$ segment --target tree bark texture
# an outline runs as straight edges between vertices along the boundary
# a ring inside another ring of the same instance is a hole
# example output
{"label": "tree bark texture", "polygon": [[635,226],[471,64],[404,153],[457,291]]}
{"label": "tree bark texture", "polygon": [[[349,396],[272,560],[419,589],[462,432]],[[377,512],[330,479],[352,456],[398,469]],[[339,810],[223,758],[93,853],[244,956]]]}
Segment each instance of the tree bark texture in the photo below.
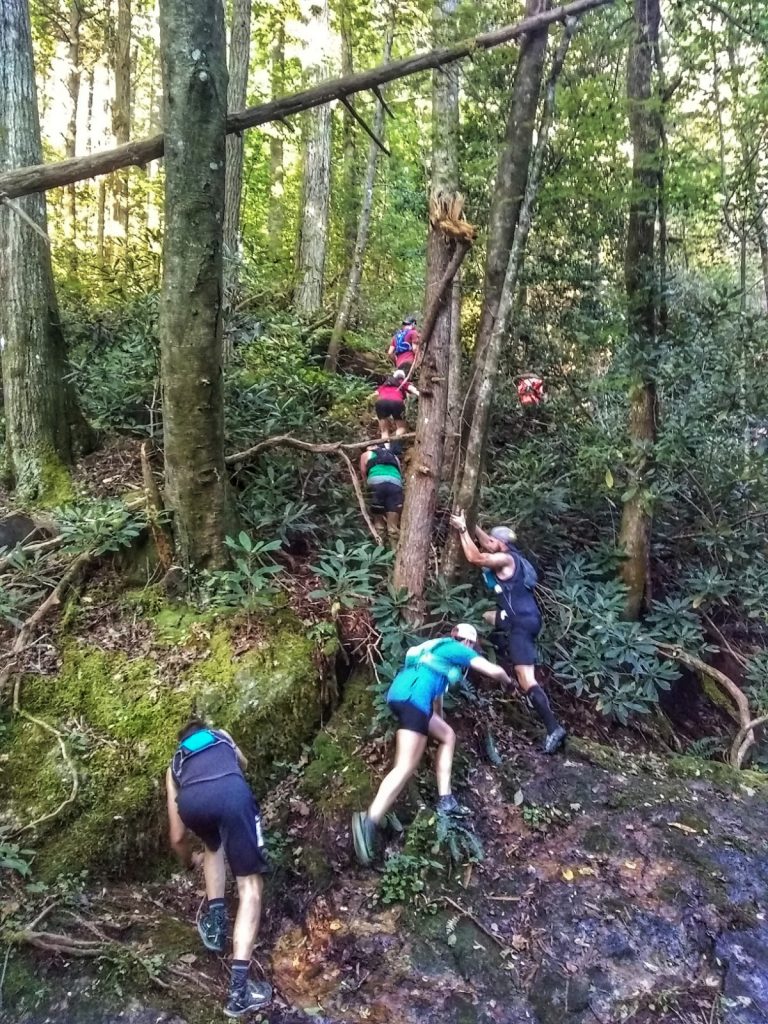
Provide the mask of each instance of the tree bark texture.
{"label": "tree bark texture", "polygon": [[[276,259],[281,252],[284,221],[284,197],[283,193],[284,167],[284,151],[282,135],[278,126],[274,125],[270,137],[270,191],[268,217],[268,229],[272,253]],[[282,21],[276,29],[274,41],[270,57],[270,88],[273,101],[281,96],[284,90],[285,74],[285,27]]]}
{"label": "tree bark texture", "polygon": [[[243,175],[243,138],[241,134],[230,134],[226,141],[225,212],[224,227],[224,240],[225,252],[228,258],[227,273],[228,290],[234,290],[237,280],[237,259],[240,247],[240,221]],[[229,53],[229,79],[227,101],[227,112],[237,112],[245,108],[247,92],[250,50],[251,0],[233,0]]]}
{"label": "tree bark texture", "polygon": [[629,53],[627,79],[628,110],[633,151],[632,185],[625,259],[625,277],[631,352],[632,376],[630,388],[629,432],[631,445],[629,495],[623,506],[619,543],[627,554],[620,573],[628,589],[625,612],[628,618],[639,618],[650,592],[650,552],[652,521],[649,490],[656,430],[656,391],[654,378],[657,319],[657,274],[655,239],[661,154],[660,120],[652,110],[654,52],[658,39],[660,16],[660,0],[634,0],[634,34]]}
{"label": "tree bark texture", "polygon": [[[477,333],[472,372],[480,370],[485,359],[486,347],[495,323],[509,256],[525,191],[533,144],[533,136],[548,41],[548,27],[541,31],[527,35],[522,43],[511,95],[504,142],[500,152],[496,181],[490,208],[483,302]],[[548,10],[552,0],[526,0],[526,17],[534,17]],[[477,372],[475,386],[472,390],[467,407],[470,415],[482,372]]]}
{"label": "tree bark texture", "polygon": [[442,475],[444,480],[449,481],[453,479],[456,457],[459,447],[461,424],[461,414],[464,395],[462,384],[462,360],[463,354],[461,330],[461,317],[462,295],[461,274],[459,271],[453,281],[451,292],[451,324],[449,350],[448,387],[444,454]]}
{"label": "tree bark texture", "polygon": [[[66,354],[52,276],[50,250],[45,240],[6,204],[0,207],[0,339],[6,424],[7,461],[19,498],[26,503],[49,504],[66,498],[69,492],[69,470],[75,447],[89,440],[67,374]],[[0,147],[0,171],[41,161],[42,151],[27,0],[0,0]],[[45,233],[47,229],[45,197],[38,193],[18,201],[19,208]]]}
{"label": "tree bark texture", "polygon": [[[390,82],[427,70],[442,67],[471,56],[475,51],[494,48],[537,31],[555,22],[612,4],[615,0],[574,0],[569,4],[552,9],[534,17],[483,33],[447,47],[403,58],[387,65],[356,73],[348,78],[329,79],[301,92],[249,108],[227,118],[227,132],[237,132],[276,121],[357,93],[377,88]],[[142,166],[164,155],[164,136],[159,135],[81,158],[21,168],[0,175],[0,191],[12,198],[65,185],[88,178],[110,173],[127,166]]]}
{"label": "tree bark texture", "polygon": [[[115,94],[112,109],[112,121],[113,131],[118,145],[123,145],[129,142],[131,125],[131,35],[132,17],[131,0],[117,0],[117,22],[114,53]],[[123,229],[124,237],[128,238],[129,218],[129,184],[127,172],[116,175],[115,190],[115,218]]]}
{"label": "tree bark texture", "polygon": [[178,553],[185,567],[219,567],[228,561],[224,540],[229,524],[230,498],[224,462],[223,394],[221,364],[222,334],[222,248],[225,176],[225,132],[227,89],[224,18],[221,0],[160,0],[160,23],[166,112],[166,157],[164,267],[160,307],[161,373],[163,400],[166,500],[173,513]]}
{"label": "tree bark texture", "polygon": [[[342,193],[344,248],[346,263],[351,266],[354,257],[358,226],[356,194],[357,190],[355,125],[354,117],[349,109],[345,106],[342,113],[342,150],[343,156]],[[347,77],[353,74],[354,68],[352,39],[353,39],[351,0],[343,0],[339,14],[341,45],[341,67],[342,77]],[[383,63],[387,63],[391,55],[387,55]]]}
{"label": "tree bark texture", "polygon": [[[420,392],[415,442],[407,470],[400,536],[394,571],[394,586],[405,589],[415,599],[410,612],[415,622],[424,617],[423,601],[432,545],[432,532],[441,478],[448,391],[448,365],[451,331],[451,305],[449,292],[439,309],[421,367],[418,386]],[[438,221],[450,217],[457,201],[458,179],[458,125],[456,114],[458,99],[457,68],[432,72],[432,165],[429,232],[427,242],[427,278],[425,308],[431,307],[458,243],[443,232]],[[456,0],[435,0],[432,15],[434,45],[440,46],[451,33],[457,5]]]}
{"label": "tree bark texture", "polygon": [[[81,28],[83,17],[79,0],[69,0],[68,41],[67,46],[69,66],[66,82],[66,86],[69,99],[69,114],[65,137],[65,153],[67,158],[74,158],[76,154],[77,125],[82,70],[81,65]],[[74,184],[68,189],[68,198],[70,231],[73,241],[77,236],[77,215],[76,190]]]}
{"label": "tree bark texture", "polygon": [[[518,213],[517,223],[483,364],[478,371],[479,377],[462,466],[458,478],[455,501],[457,507],[467,511],[473,516],[480,495],[482,470],[501,350],[509,330],[509,323],[514,306],[516,293],[541,182],[550,131],[554,120],[557,83],[564,64],[577,23],[575,19],[568,19],[554,56],[546,87],[536,144],[527,175],[527,185]],[[454,577],[461,562],[461,549],[456,532],[452,531],[443,559],[443,574],[448,578]]]}
{"label": "tree bark texture", "polygon": [[[304,316],[310,316],[321,310],[323,299],[331,178],[332,117],[330,106],[324,105],[314,109],[308,116],[308,122],[304,163],[303,200],[297,270],[297,283],[294,296],[295,309]],[[311,8],[309,38],[317,40],[317,45],[322,47],[328,39],[330,24],[329,0],[318,0]],[[328,53],[321,53],[321,61],[309,71],[315,81],[321,81],[328,69]]]}
{"label": "tree bark texture", "polygon": [[[325,362],[325,369],[330,372],[335,372],[344,332],[348,324],[351,313],[357,301],[364,263],[370,226],[375,182],[379,153],[379,147],[374,140],[370,140],[360,212],[348,281],[339,309],[332,333]],[[383,105],[380,101],[376,108],[372,129],[379,140],[384,138],[385,110]],[[394,17],[392,17],[386,31],[383,62],[390,60],[394,34]]]}

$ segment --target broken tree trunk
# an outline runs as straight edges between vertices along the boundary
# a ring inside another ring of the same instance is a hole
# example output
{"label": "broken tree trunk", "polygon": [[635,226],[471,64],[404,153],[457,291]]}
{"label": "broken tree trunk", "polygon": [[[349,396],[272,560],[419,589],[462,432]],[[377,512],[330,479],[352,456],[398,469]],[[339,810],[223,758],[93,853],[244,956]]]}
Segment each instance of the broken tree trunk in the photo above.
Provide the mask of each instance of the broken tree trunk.
{"label": "broken tree trunk", "polygon": [[[465,40],[451,46],[415,55],[344,78],[328,80],[302,92],[247,109],[227,117],[227,133],[237,132],[285,118],[305,110],[365,91],[374,90],[381,85],[424,71],[444,66],[472,55],[475,51],[494,48],[569,17],[612,4],[614,0],[574,0],[574,2],[507,26]],[[58,187],[134,165],[141,166],[164,155],[164,135],[157,136],[72,160],[26,167],[0,174],[0,195],[4,194],[11,198]]]}

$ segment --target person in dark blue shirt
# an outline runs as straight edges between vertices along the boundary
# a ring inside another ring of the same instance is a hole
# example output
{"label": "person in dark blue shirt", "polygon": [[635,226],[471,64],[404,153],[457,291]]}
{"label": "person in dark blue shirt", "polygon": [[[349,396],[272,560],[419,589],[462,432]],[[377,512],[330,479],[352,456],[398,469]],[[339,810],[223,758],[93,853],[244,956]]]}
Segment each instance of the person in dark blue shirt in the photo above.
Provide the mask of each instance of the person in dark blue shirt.
{"label": "person in dark blue shirt", "polygon": [[534,591],[537,580],[536,571],[514,544],[516,534],[507,527],[496,527],[488,534],[476,526],[475,533],[478,543],[474,542],[467,529],[464,512],[451,516],[451,525],[458,530],[464,554],[468,561],[482,569],[485,582],[494,595],[497,605],[496,613],[486,613],[486,619],[505,634],[508,657],[521,688],[529,702],[544,724],[546,731],[543,749],[548,754],[555,753],[562,745],[566,737],[566,731],[560,724],[552,711],[546,694],[536,680],[535,667],[537,656],[535,640],[541,629],[542,619]]}
{"label": "person in dark blue shirt", "polygon": [[397,720],[395,764],[380,785],[378,792],[367,812],[357,812],[353,815],[352,833],[357,859],[366,866],[374,859],[378,829],[405,785],[417,769],[431,736],[439,745],[435,760],[438,794],[437,812],[447,814],[466,814],[452,794],[451,775],[456,735],[443,718],[443,696],[449,686],[457,683],[469,668],[506,685],[512,681],[506,672],[477,653],[477,632],[473,626],[462,622],[453,629],[451,636],[430,640],[409,649],[403,667],[393,681],[387,694],[387,704]]}
{"label": "person in dark blue shirt", "polygon": [[[256,983],[248,978],[250,962],[260,922],[263,885],[262,874],[269,870],[263,848],[260,810],[242,771],[248,763],[230,735],[222,729],[214,729],[195,717],[179,732],[178,745],[166,774],[167,804],[171,845],[187,869],[202,864],[208,900],[206,910],[198,919],[197,928],[203,943],[212,952],[223,953],[226,945],[228,925],[225,903],[226,857],[237,882],[239,901],[233,934],[230,989],[224,1012],[229,1017],[238,1017],[267,1005],[271,1000],[271,986],[265,982]],[[204,849],[202,856],[191,851],[190,832],[202,841]]]}

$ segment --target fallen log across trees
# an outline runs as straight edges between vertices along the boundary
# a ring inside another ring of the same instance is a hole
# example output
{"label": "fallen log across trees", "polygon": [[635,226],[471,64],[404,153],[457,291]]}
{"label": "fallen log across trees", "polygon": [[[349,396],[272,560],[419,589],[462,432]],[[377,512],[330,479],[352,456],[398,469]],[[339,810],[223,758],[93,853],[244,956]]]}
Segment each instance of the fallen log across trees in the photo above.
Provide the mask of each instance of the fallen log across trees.
{"label": "fallen log across trees", "polygon": [[[309,89],[231,114],[227,118],[227,133],[239,133],[247,129],[286,118],[306,110],[369,90],[375,92],[384,84],[427,70],[440,68],[470,56],[477,51],[491,49],[552,24],[612,4],[614,0],[574,0],[574,2],[546,11],[513,24],[481,34],[448,47],[429,51],[340,78],[327,80]],[[0,174],[0,201],[71,184],[131,166],[142,166],[164,155],[164,136],[160,134],[147,139],[133,141],[112,149],[53,163],[19,168]]]}

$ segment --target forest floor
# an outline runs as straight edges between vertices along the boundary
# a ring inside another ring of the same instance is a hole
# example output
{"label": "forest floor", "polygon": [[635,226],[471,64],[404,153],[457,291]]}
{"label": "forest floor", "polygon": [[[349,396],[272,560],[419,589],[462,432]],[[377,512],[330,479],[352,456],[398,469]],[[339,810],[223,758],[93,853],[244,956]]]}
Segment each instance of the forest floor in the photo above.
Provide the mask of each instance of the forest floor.
{"label": "forest floor", "polygon": [[[764,899],[768,878],[768,792],[758,776],[691,759],[625,753],[586,741],[572,740],[562,757],[547,758],[539,753],[512,706],[516,727],[498,728],[495,741],[504,763],[496,768],[477,756],[480,735],[472,714],[460,715],[459,796],[469,805],[486,857],[452,878],[437,874],[422,891],[407,890],[403,904],[385,908],[376,898],[384,875],[356,868],[351,857],[347,816],[307,808],[302,780],[313,760],[289,776],[265,802],[267,817],[280,815],[285,847],[297,865],[315,851],[315,878],[297,870],[279,871],[266,899],[265,926],[255,961],[275,987],[276,1003],[261,1019],[276,1024],[292,1024],[298,1020],[436,1024],[614,1024],[763,1024],[768,1017],[768,928]],[[38,983],[47,993],[40,1010],[7,1015],[3,1019],[19,1024],[197,1024],[216,1020],[226,985],[226,963],[202,951],[193,923],[202,895],[198,880],[178,875],[163,883],[122,883],[84,892],[77,915],[51,907],[44,928],[106,943],[95,968],[62,953],[37,960]],[[373,742],[363,751],[369,766],[384,770],[387,745]],[[113,950],[130,950],[130,961]]]}

